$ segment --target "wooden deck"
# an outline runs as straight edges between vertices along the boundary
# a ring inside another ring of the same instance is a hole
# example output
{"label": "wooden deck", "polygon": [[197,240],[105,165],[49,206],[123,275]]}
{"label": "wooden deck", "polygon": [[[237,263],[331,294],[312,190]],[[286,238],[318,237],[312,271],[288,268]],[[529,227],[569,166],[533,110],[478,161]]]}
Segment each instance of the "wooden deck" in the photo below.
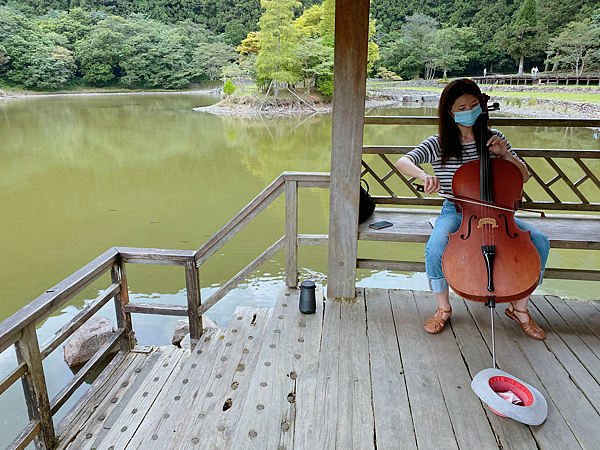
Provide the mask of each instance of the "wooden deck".
{"label": "wooden deck", "polygon": [[297,309],[299,290],[283,288],[273,309],[238,307],[228,330],[208,331],[193,352],[172,347],[137,348],[133,353],[119,353],[58,427],[61,449],[307,449],[316,450],[327,449],[597,449],[600,430],[600,304],[545,296],[533,297],[532,316],[548,332],[545,342],[530,339],[503,313],[504,305],[498,306],[495,330],[498,367],[538,388],[549,402],[548,419],[541,426],[529,427],[491,413],[470,389],[471,378],[481,370],[491,367],[489,310],[483,305],[452,298],[454,314],[444,332],[429,336],[421,325],[436,309],[435,297],[428,292],[361,288],[356,302],[328,300],[314,315],[301,315]]}

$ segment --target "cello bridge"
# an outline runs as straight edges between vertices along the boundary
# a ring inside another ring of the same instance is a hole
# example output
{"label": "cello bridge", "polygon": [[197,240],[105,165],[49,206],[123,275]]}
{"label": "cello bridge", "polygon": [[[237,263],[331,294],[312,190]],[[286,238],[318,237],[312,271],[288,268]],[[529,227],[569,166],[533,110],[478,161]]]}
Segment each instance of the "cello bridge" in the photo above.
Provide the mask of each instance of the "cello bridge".
{"label": "cello bridge", "polygon": [[493,218],[485,217],[487,218],[483,218],[478,221],[478,228],[482,228],[486,225],[490,225],[494,228],[498,228],[497,221]]}

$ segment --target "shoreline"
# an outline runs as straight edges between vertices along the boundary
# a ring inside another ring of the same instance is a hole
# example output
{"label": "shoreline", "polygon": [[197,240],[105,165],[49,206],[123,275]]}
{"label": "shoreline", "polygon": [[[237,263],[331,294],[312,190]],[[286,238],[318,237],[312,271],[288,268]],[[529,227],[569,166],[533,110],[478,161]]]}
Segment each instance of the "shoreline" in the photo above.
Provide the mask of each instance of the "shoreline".
{"label": "shoreline", "polygon": [[[600,119],[600,104],[540,98],[535,98],[534,105],[529,98],[518,97],[492,96],[490,101],[495,101],[501,104],[500,112],[513,116],[535,118],[567,118]],[[252,103],[221,105],[222,100],[210,106],[193,108],[194,111],[224,116],[248,117],[253,116],[294,116],[320,114],[329,114],[332,110],[332,103],[317,103],[311,108],[301,104],[294,105],[276,106],[270,105],[259,114]],[[436,107],[439,99],[439,92],[415,89],[408,87],[385,87],[381,89],[368,91],[365,109],[393,107],[418,107],[427,106]],[[48,93],[11,93],[0,96],[0,100],[6,100],[51,97],[106,96],[140,95],[207,94],[217,95],[213,90],[188,90],[186,91],[143,91],[109,92],[70,92]],[[521,86],[516,86],[512,89],[507,86],[502,86],[502,91],[517,92],[538,92],[542,94],[547,90],[544,86],[525,89]],[[496,90],[497,86],[483,85]]]}
{"label": "shoreline", "polygon": [[212,93],[212,90],[191,90],[187,91],[135,91],[123,92],[119,91],[113,92],[77,92],[69,93],[71,92],[48,93],[39,94],[33,93],[21,93],[0,95],[0,100],[36,98],[49,97],[66,97],[89,96],[107,96],[130,95],[141,95],[172,94],[201,94],[206,95]]}

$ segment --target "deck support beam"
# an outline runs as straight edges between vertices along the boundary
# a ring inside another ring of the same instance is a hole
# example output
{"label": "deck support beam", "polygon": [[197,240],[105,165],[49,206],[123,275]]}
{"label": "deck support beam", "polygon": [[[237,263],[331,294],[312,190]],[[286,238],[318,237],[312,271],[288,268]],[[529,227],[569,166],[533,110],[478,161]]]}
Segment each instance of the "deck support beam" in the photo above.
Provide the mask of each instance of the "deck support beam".
{"label": "deck support beam", "polygon": [[332,114],[332,135],[328,261],[328,297],[352,298],[356,296],[355,289],[359,200],[359,193],[364,123],[367,55],[368,51],[369,0],[336,0],[333,109]]}

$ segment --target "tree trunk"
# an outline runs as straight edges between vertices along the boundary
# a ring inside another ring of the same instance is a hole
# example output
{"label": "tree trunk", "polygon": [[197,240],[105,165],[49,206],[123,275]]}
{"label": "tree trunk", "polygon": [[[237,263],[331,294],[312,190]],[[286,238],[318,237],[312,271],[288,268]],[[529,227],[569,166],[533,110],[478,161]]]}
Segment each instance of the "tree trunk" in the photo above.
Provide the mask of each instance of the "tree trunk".
{"label": "tree trunk", "polygon": [[521,76],[523,75],[524,63],[524,54],[522,54],[520,58],[518,71],[517,76]]}

